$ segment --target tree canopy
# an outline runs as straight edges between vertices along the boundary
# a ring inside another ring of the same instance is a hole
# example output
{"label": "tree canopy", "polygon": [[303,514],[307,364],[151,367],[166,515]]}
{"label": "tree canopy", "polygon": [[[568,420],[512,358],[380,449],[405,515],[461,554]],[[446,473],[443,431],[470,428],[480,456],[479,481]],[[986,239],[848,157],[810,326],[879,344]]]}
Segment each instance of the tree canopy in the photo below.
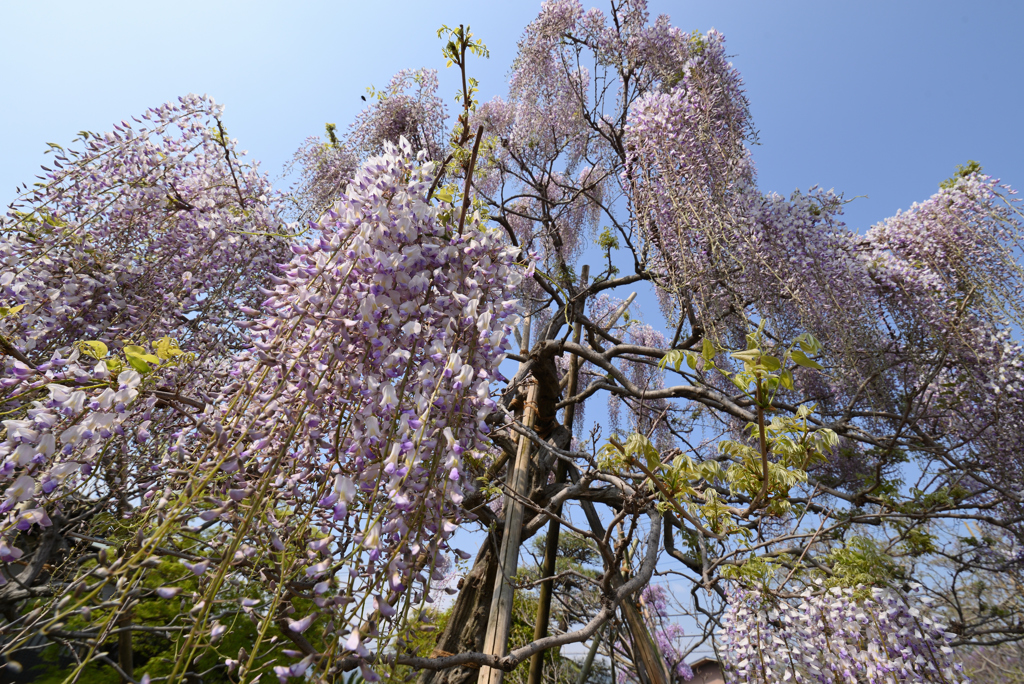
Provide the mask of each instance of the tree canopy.
{"label": "tree canopy", "polygon": [[[687,32],[647,13],[644,0],[621,0],[606,13],[570,0],[550,0],[523,33],[505,97],[480,103],[472,66],[488,49],[467,27],[441,27],[442,59],[462,77],[452,117],[433,69],[405,70],[368,98],[367,107],[347,129],[330,124],[295,153],[296,185],[280,189],[238,151],[213,100],[191,94],[53,150],[53,168],[12,202],[0,226],[0,376],[4,430],[0,435],[0,644],[9,674],[21,672],[20,654],[47,651],[47,681],[337,681],[417,678],[423,684],[622,680],[658,684],[690,679],[692,654],[714,650],[734,682],[962,682],[1010,659],[1024,636],[1020,590],[1024,495],[1024,364],[1020,210],[1013,193],[971,160],[923,201],[863,232],[842,223],[843,195],[814,188],[785,197],[759,190],[750,152],[755,133],[742,83],[719,32]],[[644,320],[636,314],[636,291],[661,305]],[[584,418],[606,402],[606,425]]]}

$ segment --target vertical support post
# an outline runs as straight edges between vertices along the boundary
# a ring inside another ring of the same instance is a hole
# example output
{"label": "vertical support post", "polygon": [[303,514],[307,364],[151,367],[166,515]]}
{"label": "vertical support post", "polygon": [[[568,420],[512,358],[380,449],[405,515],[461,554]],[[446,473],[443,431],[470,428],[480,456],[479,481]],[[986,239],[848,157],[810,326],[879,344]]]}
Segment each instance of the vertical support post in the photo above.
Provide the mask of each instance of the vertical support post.
{"label": "vertical support post", "polygon": [[[509,476],[507,484],[510,494],[506,497],[504,530],[495,581],[495,588],[490,609],[490,619],[485,637],[484,652],[499,656],[505,656],[511,626],[513,602],[513,588],[509,580],[517,573],[520,546],[525,508],[521,500],[527,496],[531,443],[525,436],[520,435],[514,468]],[[536,405],[538,394],[537,380],[532,379],[528,389],[522,422],[527,429],[532,429],[536,421]],[[477,684],[502,684],[504,671],[482,666]]]}
{"label": "vertical support post", "polygon": [[[635,664],[642,683],[649,684],[668,684],[671,678],[666,661],[661,655],[653,638],[631,597],[626,597],[619,606],[626,622],[626,630],[631,636],[639,661]],[[581,505],[592,531],[599,537],[604,537],[605,530],[592,501],[582,500]],[[625,581],[620,571],[612,576],[612,588],[619,588]],[[569,470],[569,476],[574,483],[579,481],[579,473],[573,465]],[[614,644],[617,637],[613,636],[609,642],[609,649],[614,655]],[[615,680],[615,665],[613,654],[612,667],[613,684]]]}
{"label": "vertical support post", "polygon": [[642,664],[646,677],[651,684],[669,684],[670,678],[665,660],[661,655],[648,628],[635,604],[630,597],[621,602],[622,612],[626,620],[635,650],[639,660],[638,666]]}
{"label": "vertical support post", "polygon": [[[132,622],[132,608],[128,607],[123,609],[121,616],[117,620],[118,627],[124,629],[118,635],[118,663],[124,675],[120,677],[122,684],[130,684],[134,678],[132,631],[128,629]],[[126,599],[127,604],[131,599]]]}
{"label": "vertical support post", "polygon": [[591,670],[596,654],[598,650],[605,627],[603,624],[597,631],[594,636],[587,654],[580,671],[577,684],[585,684]]}

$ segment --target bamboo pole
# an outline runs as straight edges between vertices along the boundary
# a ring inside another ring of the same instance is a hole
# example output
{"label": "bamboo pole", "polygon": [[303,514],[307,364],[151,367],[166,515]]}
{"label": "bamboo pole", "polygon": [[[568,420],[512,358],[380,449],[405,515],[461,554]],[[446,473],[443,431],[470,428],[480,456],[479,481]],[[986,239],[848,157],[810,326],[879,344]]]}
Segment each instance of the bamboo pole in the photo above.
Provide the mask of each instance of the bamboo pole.
{"label": "bamboo pole", "polygon": [[[527,494],[531,441],[524,436],[520,436],[515,464],[507,483],[510,493],[505,500],[505,517],[504,530],[495,581],[495,587],[490,608],[490,617],[484,644],[484,653],[500,656],[506,655],[508,638],[511,625],[514,592],[510,580],[518,571],[518,561],[525,510],[522,500]],[[536,406],[538,387],[536,380],[531,380],[524,409],[523,424],[528,429],[533,429],[536,419]],[[477,684],[501,684],[504,671],[482,666]]]}
{"label": "bamboo pole", "polygon": [[[519,549],[521,542],[522,523],[525,511],[521,501],[527,494],[531,441],[519,434],[517,453],[506,483],[510,491],[505,498],[505,523],[498,560],[483,652],[500,656],[506,655],[512,616],[514,593],[509,579],[517,573]],[[535,379],[531,379],[524,408],[522,423],[531,430],[536,422],[536,404],[538,393],[538,386]],[[531,340],[531,316],[528,312],[524,319],[522,334],[520,338],[520,355],[525,360],[520,362],[520,371],[526,362]],[[477,684],[502,684],[504,671],[484,666],[480,668]]]}
{"label": "bamboo pole", "polygon": [[602,625],[594,636],[593,640],[581,668],[577,682],[577,684],[585,684],[587,677],[588,677],[601,641],[602,636],[606,625]]}

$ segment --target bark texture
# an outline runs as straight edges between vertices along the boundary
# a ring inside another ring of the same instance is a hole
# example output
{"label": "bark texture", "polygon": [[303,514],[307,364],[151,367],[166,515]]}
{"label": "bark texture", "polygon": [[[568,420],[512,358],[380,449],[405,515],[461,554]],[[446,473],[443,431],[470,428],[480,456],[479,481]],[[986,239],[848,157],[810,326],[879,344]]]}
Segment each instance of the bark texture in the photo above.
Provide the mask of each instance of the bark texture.
{"label": "bark texture", "polygon": [[[460,590],[446,625],[437,640],[434,655],[456,654],[467,652],[482,652],[491,606],[498,559],[498,550],[504,530],[503,522],[492,532],[479,551],[472,568],[460,583]],[[549,358],[531,364],[534,376],[539,380],[537,434],[558,449],[568,449],[572,434],[555,420],[557,402],[560,392],[553,359]],[[554,466],[553,459],[541,449],[534,449],[529,476],[529,499],[539,507],[546,507],[555,488],[548,487],[549,475]],[[417,684],[476,684],[480,669],[472,667],[459,666],[443,671],[420,671]],[[537,515],[537,511],[527,508],[523,523],[525,529]],[[529,533],[524,529],[523,544],[527,541]]]}

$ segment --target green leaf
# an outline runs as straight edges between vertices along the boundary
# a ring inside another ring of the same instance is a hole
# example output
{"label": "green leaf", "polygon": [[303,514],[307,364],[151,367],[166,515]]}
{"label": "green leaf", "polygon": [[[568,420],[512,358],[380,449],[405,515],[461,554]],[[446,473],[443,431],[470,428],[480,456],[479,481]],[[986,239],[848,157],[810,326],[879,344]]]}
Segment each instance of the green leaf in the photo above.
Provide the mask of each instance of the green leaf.
{"label": "green leaf", "polygon": [[149,364],[159,364],[161,359],[147,352],[143,347],[136,345],[125,345],[124,350],[126,359],[131,366],[142,373],[148,373],[152,370]]}
{"label": "green leaf", "polygon": [[781,361],[776,357],[769,355],[763,355],[760,360],[760,363],[771,372],[778,371],[781,367]]}
{"label": "green leaf", "polygon": [[796,338],[800,346],[803,351],[810,354],[816,354],[821,351],[822,346],[818,340],[809,333],[805,333]]}
{"label": "green leaf", "polygon": [[684,360],[690,369],[696,370],[697,366],[697,356],[693,352],[681,350],[670,350],[665,355],[658,363],[659,368],[673,367],[677,371],[679,371]]}
{"label": "green leaf", "polygon": [[708,337],[705,336],[703,340],[702,349],[702,355],[706,361],[712,361],[715,355],[715,351],[714,346]]}
{"label": "green leaf", "polygon": [[665,355],[658,363],[658,367],[663,369],[670,365],[678,371],[679,370],[684,356],[683,352],[676,350],[670,350]]}
{"label": "green leaf", "polygon": [[17,314],[20,310],[24,308],[25,304],[23,304],[13,307],[0,307],[0,318],[1,318]]}
{"label": "green leaf", "polygon": [[745,363],[754,364],[761,355],[760,349],[755,348],[744,351],[731,353],[731,356]]}
{"label": "green leaf", "polygon": [[[725,473],[718,461],[710,460],[702,463],[700,467],[701,476],[706,480],[710,482],[717,480],[725,480]],[[709,490],[709,493],[713,494],[714,490]]]}
{"label": "green leaf", "polygon": [[162,360],[166,360],[185,354],[180,349],[176,341],[168,337],[164,337],[155,341],[153,344],[157,357]]}
{"label": "green leaf", "polygon": [[630,455],[635,455],[642,456],[645,460],[648,468],[652,473],[657,471],[661,465],[660,453],[654,446],[644,435],[637,433],[633,433],[629,438],[624,446],[625,452]]}
{"label": "green leaf", "polygon": [[794,380],[792,372],[788,369],[783,368],[780,374],[780,380],[783,387],[789,390],[794,390]]}
{"label": "green leaf", "polygon": [[130,366],[134,369],[143,374],[150,373],[152,370],[148,363],[140,357],[126,354],[126,358]]}
{"label": "green leaf", "polygon": [[79,343],[84,353],[96,359],[101,359],[107,356],[108,352],[108,347],[103,343],[99,341],[84,341]]}
{"label": "green leaf", "polygon": [[802,351],[796,350],[791,350],[790,355],[794,362],[801,366],[821,370],[825,368],[815,361],[807,357]]}

